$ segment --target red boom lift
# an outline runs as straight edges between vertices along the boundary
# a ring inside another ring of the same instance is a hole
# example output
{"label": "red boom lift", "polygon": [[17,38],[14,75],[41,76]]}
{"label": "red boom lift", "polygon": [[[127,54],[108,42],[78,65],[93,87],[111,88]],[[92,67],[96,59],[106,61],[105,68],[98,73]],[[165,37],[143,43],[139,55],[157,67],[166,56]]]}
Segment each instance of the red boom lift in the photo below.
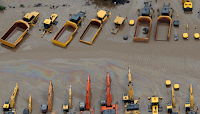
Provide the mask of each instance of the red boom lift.
{"label": "red boom lift", "polygon": [[111,87],[110,88],[111,82],[110,74],[108,71],[106,80],[107,84],[107,88],[106,91],[107,89],[106,100],[105,98],[101,100],[101,114],[117,114],[117,104],[112,104],[114,105],[111,104],[112,100]]}
{"label": "red boom lift", "polygon": [[90,109],[90,75],[88,75],[87,85],[86,98],[86,102],[80,102],[79,108],[80,110],[79,114],[94,114],[94,109]]}

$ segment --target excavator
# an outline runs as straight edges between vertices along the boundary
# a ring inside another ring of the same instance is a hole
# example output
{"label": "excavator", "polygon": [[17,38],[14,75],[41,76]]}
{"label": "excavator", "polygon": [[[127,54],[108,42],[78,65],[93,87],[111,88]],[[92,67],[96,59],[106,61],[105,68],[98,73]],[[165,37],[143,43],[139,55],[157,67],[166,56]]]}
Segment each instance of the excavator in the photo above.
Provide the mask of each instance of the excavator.
{"label": "excavator", "polygon": [[106,88],[107,93],[106,96],[106,100],[105,98],[101,99],[101,114],[117,114],[117,104],[112,104],[114,105],[111,104],[112,100],[111,87],[111,81],[110,74],[108,71],[106,79],[107,85],[107,90]]}
{"label": "excavator", "polygon": [[79,107],[80,111],[79,114],[94,114],[94,109],[90,109],[90,75],[88,75],[87,85],[86,98],[86,102],[80,102]]}
{"label": "excavator", "polygon": [[31,95],[30,93],[29,100],[29,108],[28,109],[26,108],[24,109],[23,114],[28,114],[32,112],[32,101],[31,103],[32,100]]}
{"label": "excavator", "polygon": [[129,67],[128,70],[128,84],[129,88],[128,93],[124,93],[123,95],[123,99],[125,106],[125,110],[124,114],[140,114],[139,107],[139,100],[134,99],[134,92],[132,88],[132,77],[131,72]]}
{"label": "excavator", "polygon": [[189,0],[182,0],[183,7],[184,11],[192,11],[193,10],[193,6],[191,1]]}
{"label": "excavator", "polygon": [[52,101],[53,91],[53,87],[52,80],[50,80],[49,86],[48,99],[48,103],[47,101],[48,105],[46,104],[42,104],[41,106],[41,110],[43,114],[46,114],[48,112],[46,111],[51,111],[52,109]]}
{"label": "excavator", "polygon": [[18,91],[18,83],[16,83],[16,86],[11,96],[11,101],[9,102],[5,102],[3,106],[3,112],[6,113],[10,113],[8,114],[12,113],[10,114],[16,114],[17,109],[13,109],[15,104],[15,98]]}
{"label": "excavator", "polygon": [[175,108],[175,101],[174,90],[172,86],[172,103],[168,103],[167,106],[167,113],[170,114],[181,114],[179,112],[175,111],[173,111],[173,108]]}
{"label": "excavator", "polygon": [[65,103],[63,105],[63,112],[67,113],[69,111],[69,107],[71,110],[72,106],[72,95],[71,86],[70,84],[69,91],[69,104]]}
{"label": "excavator", "polygon": [[[52,14],[50,18],[49,19],[45,19],[43,23],[44,25],[43,33],[41,37],[42,39],[44,35],[44,34],[49,32],[49,33],[53,32],[49,30],[52,28],[55,21],[58,16],[57,14]],[[41,27],[39,30],[41,31]]]}
{"label": "excavator", "polygon": [[185,110],[186,114],[197,114],[198,112],[198,108],[194,109],[194,104],[193,95],[193,91],[192,84],[190,84],[190,101],[186,101],[185,106]]}
{"label": "excavator", "polygon": [[160,98],[156,96],[156,91],[154,95],[155,96],[149,97],[148,96],[148,100],[151,100],[151,104],[152,105],[148,106],[148,111],[151,112],[153,113],[151,114],[159,114],[157,113],[162,111],[162,108],[159,103],[160,101],[161,99],[162,101],[162,97],[160,97]]}

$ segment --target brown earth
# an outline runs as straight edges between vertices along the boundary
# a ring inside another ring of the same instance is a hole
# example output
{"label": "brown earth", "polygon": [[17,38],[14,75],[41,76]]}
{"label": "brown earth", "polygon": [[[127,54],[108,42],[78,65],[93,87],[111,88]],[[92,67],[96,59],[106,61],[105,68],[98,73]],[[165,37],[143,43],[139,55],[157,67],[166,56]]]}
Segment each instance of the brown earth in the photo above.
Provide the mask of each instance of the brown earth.
{"label": "brown earth", "polygon": [[[200,4],[199,0],[192,0],[194,9],[192,14],[184,14],[180,0],[167,0],[166,5],[170,2],[175,11],[173,16],[173,20],[180,20],[180,25],[179,29],[172,26],[171,35],[169,42],[165,41],[156,41],[154,40],[158,12],[154,13],[149,43],[133,42],[135,26],[129,26],[127,22],[131,19],[137,20],[138,16],[137,10],[144,7],[144,0],[132,0],[128,3],[124,5],[112,5],[107,2],[103,3],[99,2],[96,4],[90,1],[88,6],[85,0],[33,0],[3,0],[0,2],[7,6],[15,6],[15,8],[10,8],[0,13],[0,35],[3,35],[12,25],[16,21],[22,18],[23,14],[22,11],[26,12],[37,11],[40,13],[40,21],[36,26],[31,28],[28,33],[16,48],[12,49],[2,44],[0,46],[0,97],[0,106],[3,106],[4,102],[9,100],[16,83],[19,83],[19,93],[17,97],[16,106],[18,114],[22,113],[24,108],[28,108],[28,102],[29,94],[32,94],[32,104],[33,114],[41,114],[40,105],[47,103],[48,89],[49,80],[53,80],[54,96],[53,108],[57,114],[62,114],[62,103],[68,102],[68,89],[70,84],[72,85],[73,103],[73,109],[69,111],[73,112],[75,108],[78,110],[78,103],[85,100],[86,86],[87,75],[91,75],[91,91],[92,93],[91,108],[95,107],[95,113],[100,114],[100,97],[106,96],[106,72],[110,71],[112,80],[111,86],[114,104],[118,101],[118,110],[119,114],[123,113],[124,108],[121,94],[128,91],[127,70],[129,66],[132,72],[134,95],[140,97],[140,106],[141,114],[147,114],[150,101],[147,100],[147,97],[152,96],[156,91],[158,96],[163,97],[161,104],[164,110],[159,114],[166,114],[166,103],[171,102],[171,96],[166,93],[172,89],[165,87],[165,80],[170,79],[174,85],[176,83],[180,84],[180,90],[175,92],[176,102],[176,106],[180,108],[182,114],[184,113],[184,105],[185,101],[189,100],[189,84],[193,84],[195,106],[199,106],[200,98],[199,92],[200,88],[199,74],[200,60],[199,46],[200,41],[193,38],[193,34],[200,30],[195,31],[195,26],[200,27],[198,13]],[[61,28],[69,18],[69,14],[77,13],[81,10],[87,12],[86,17],[74,38],[70,44],[65,49],[52,44],[51,40]],[[82,33],[91,19],[96,17],[97,9],[107,9],[112,13],[110,18],[105,22],[101,31],[91,46],[80,42],[79,38]],[[45,18],[49,18],[53,12],[58,14],[58,24],[53,26],[52,33],[45,34],[44,38],[40,38],[42,32],[38,29],[44,27],[42,23]],[[113,20],[120,14],[123,17],[128,17],[128,19],[116,35],[111,34],[111,31],[114,26]],[[45,5],[55,4],[55,6],[65,4],[71,5],[64,7],[60,6],[56,9],[50,9],[50,6],[46,7],[30,7],[37,3],[42,3]],[[153,0],[152,5],[155,10],[162,7],[165,0],[159,0],[156,4]],[[186,24],[189,23],[189,40],[182,39],[182,33],[186,31]],[[179,41],[174,41],[174,33],[179,33]],[[129,40],[123,40],[123,35],[129,35]],[[19,8],[20,4],[24,4],[26,8]],[[0,113],[2,113],[2,108],[0,108]],[[178,19],[176,16],[178,13]]]}

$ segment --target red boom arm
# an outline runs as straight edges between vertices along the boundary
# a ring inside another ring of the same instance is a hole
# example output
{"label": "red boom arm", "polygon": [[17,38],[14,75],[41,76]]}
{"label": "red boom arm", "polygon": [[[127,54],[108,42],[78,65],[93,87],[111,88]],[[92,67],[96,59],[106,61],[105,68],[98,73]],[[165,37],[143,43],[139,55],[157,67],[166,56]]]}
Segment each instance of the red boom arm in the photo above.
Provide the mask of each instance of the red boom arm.
{"label": "red boom arm", "polygon": [[90,89],[90,75],[88,75],[87,86],[86,99],[86,110],[90,110],[90,101],[89,97]]}
{"label": "red boom arm", "polygon": [[107,93],[106,97],[107,101],[107,106],[111,106],[112,98],[110,84],[111,86],[111,82],[110,73],[108,71],[107,76],[107,80],[106,78],[107,84]]}

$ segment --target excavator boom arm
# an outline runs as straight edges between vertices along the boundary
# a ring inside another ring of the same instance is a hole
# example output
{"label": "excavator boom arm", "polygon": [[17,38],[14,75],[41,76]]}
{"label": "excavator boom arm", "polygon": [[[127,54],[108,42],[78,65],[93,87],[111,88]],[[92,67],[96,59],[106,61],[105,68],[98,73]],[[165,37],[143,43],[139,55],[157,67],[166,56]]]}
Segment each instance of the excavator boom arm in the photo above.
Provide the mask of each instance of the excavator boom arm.
{"label": "excavator boom arm", "polygon": [[90,95],[89,96],[90,92],[90,75],[88,75],[87,86],[86,99],[86,110],[90,110],[90,97],[89,99]]}
{"label": "excavator boom arm", "polygon": [[175,101],[174,90],[172,86],[172,105],[174,109],[175,107]]}
{"label": "excavator boom arm", "polygon": [[107,76],[107,80],[106,78],[107,82],[107,92],[106,96],[107,102],[107,106],[111,106],[112,98],[110,84],[111,86],[111,82],[110,73],[108,71]]}
{"label": "excavator boom arm", "polygon": [[18,83],[16,83],[16,86],[11,96],[10,108],[12,109],[13,107],[14,109],[15,99],[18,89]]}
{"label": "excavator boom arm", "polygon": [[31,96],[31,95],[30,93],[29,100],[29,113],[33,112],[32,111],[32,104],[31,99],[32,101]]}
{"label": "excavator boom arm", "polygon": [[71,90],[71,86],[70,84],[69,91],[69,107],[71,110],[72,106],[72,94]]}
{"label": "excavator boom arm", "polygon": [[190,105],[192,109],[194,106],[193,93],[192,83],[191,85],[190,83]]}
{"label": "excavator boom arm", "polygon": [[128,93],[129,99],[132,101],[134,98],[134,92],[132,88],[132,76],[130,70],[130,68],[127,69],[129,69],[128,76],[128,80],[129,80],[128,84],[129,88]]}
{"label": "excavator boom arm", "polygon": [[51,111],[52,109],[52,102],[51,99],[52,101],[52,97],[53,87],[52,80],[50,80],[49,87],[48,100],[48,111]]}

